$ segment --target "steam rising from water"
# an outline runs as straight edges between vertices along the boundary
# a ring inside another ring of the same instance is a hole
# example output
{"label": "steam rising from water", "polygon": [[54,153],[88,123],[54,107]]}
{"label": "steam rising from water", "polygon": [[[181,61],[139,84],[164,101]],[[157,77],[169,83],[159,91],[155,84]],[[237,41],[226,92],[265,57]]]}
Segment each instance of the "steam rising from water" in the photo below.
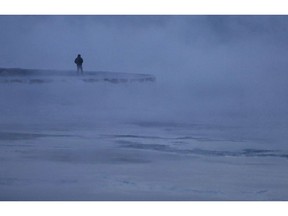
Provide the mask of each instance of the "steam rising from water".
{"label": "steam rising from water", "polygon": [[83,83],[65,84],[54,83],[50,85],[20,86],[1,86],[1,99],[5,102],[1,109],[8,114],[1,118],[17,119],[21,112],[25,113],[21,117],[28,118],[26,112],[30,113],[29,122],[44,118],[66,119],[96,119],[105,117],[129,120],[134,119],[153,119],[192,122],[196,121],[207,122],[240,122],[260,124],[264,122],[286,125],[287,119],[287,50],[288,16],[283,16],[0,16],[0,22],[4,32],[0,37],[1,49],[4,54],[0,60],[1,67],[11,67],[53,69],[74,69],[73,59],[80,52],[84,58],[84,70],[104,70],[137,73],[152,74],[157,77],[157,82],[150,85],[84,85]]}
{"label": "steam rising from water", "polygon": [[[5,165],[0,167],[0,200],[182,200],[287,200],[287,141],[288,137],[287,100],[287,48],[288,18],[283,16],[0,16],[0,46],[2,54],[0,60],[0,125],[1,163]],[[126,76],[147,77],[149,73],[156,77],[156,82],[106,82],[99,71],[113,71],[111,79],[118,79],[123,71]],[[49,69],[49,75],[41,75],[39,70],[7,74],[2,68],[24,68]],[[85,75],[76,75],[74,59],[79,52],[84,58]],[[100,81],[86,81],[94,78],[99,74]],[[68,74],[57,74],[63,68]],[[93,75],[87,74],[88,69]]]}

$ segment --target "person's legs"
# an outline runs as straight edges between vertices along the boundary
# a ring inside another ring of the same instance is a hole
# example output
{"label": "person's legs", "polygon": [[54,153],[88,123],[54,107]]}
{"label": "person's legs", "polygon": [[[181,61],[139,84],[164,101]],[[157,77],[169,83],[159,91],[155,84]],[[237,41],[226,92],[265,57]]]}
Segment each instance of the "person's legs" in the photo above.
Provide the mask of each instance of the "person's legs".
{"label": "person's legs", "polygon": [[83,75],[83,70],[82,65],[77,65],[77,75],[80,71]]}

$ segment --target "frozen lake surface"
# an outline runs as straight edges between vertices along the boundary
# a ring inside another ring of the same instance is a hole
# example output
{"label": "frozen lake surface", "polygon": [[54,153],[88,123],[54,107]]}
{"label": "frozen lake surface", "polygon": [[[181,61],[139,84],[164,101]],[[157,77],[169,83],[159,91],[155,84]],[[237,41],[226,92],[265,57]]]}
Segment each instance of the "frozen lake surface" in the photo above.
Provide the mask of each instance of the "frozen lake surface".
{"label": "frozen lake surface", "polygon": [[[273,115],[268,118],[262,117],[260,113],[245,106],[239,108],[235,96],[212,93],[211,98],[195,87],[190,93],[182,89],[174,89],[156,81],[152,76],[122,75],[120,79],[117,73],[108,75],[116,82],[105,81],[107,73],[97,74],[97,82],[94,74],[82,76],[55,75],[43,76],[28,74],[24,76],[1,74],[0,81],[1,116],[0,121],[0,200],[177,200],[288,200],[288,148],[287,144],[288,126],[287,121],[281,117],[281,113],[264,112],[262,116]],[[146,80],[130,82],[131,76],[135,79],[145,78]],[[89,83],[84,80],[91,79]]]}

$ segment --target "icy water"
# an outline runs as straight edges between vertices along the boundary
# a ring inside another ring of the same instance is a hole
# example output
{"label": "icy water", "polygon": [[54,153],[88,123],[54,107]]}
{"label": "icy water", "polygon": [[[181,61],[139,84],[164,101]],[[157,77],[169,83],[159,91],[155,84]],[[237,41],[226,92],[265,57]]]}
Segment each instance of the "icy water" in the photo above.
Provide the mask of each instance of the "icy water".
{"label": "icy water", "polygon": [[[114,82],[106,82],[102,75],[92,82],[86,82],[92,76],[48,76],[44,78],[29,74],[21,77],[2,76],[0,84],[1,113],[0,122],[0,200],[180,200],[288,200],[288,148],[286,142],[288,135],[287,121],[277,117],[263,118],[244,107],[236,106],[238,101],[230,95],[209,97],[195,88],[193,92],[184,92],[180,89],[167,88],[162,84],[154,80],[147,80],[139,82],[121,81],[114,81],[120,79],[117,75],[113,75]],[[50,82],[39,82],[47,79]],[[37,82],[28,81],[37,79]]]}

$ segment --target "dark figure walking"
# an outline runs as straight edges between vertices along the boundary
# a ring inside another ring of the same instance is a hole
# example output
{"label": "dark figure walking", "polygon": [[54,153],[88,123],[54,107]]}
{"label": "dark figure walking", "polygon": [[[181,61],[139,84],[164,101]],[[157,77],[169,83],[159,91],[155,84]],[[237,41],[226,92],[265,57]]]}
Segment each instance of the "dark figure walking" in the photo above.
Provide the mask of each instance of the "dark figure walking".
{"label": "dark figure walking", "polygon": [[80,54],[79,53],[77,57],[74,61],[77,66],[77,72],[78,74],[80,70],[83,75],[83,67],[82,69],[83,60]]}

